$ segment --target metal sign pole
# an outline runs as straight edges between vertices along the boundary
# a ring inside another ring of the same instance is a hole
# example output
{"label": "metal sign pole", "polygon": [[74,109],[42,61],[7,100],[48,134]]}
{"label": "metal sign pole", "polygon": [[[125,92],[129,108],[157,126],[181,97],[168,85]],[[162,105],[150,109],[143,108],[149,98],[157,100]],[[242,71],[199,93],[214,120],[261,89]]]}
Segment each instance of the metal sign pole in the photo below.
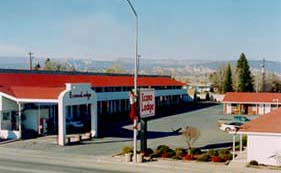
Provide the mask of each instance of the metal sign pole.
{"label": "metal sign pole", "polygon": [[141,126],[141,150],[143,153],[147,151],[147,120],[143,118],[140,120]]}

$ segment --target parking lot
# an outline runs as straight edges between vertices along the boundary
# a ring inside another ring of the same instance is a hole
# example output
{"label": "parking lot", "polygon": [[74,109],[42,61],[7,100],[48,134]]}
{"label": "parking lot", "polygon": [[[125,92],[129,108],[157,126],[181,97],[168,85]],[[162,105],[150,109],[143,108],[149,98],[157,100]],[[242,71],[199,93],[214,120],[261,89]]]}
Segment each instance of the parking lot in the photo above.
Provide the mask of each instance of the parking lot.
{"label": "parking lot", "polygon": [[[153,148],[161,144],[165,144],[174,147],[187,147],[183,137],[175,130],[181,128],[188,126],[197,127],[201,131],[201,135],[195,144],[197,147],[201,147],[226,143],[230,143],[232,140],[232,136],[220,130],[217,125],[217,119],[224,117],[223,116],[223,105],[215,105],[209,107],[195,110],[175,115],[155,119],[148,121],[148,147]],[[80,144],[65,146],[64,147],[56,145],[57,136],[49,136],[28,140],[24,140],[2,145],[0,147],[6,147],[19,148],[33,150],[39,150],[53,152],[74,153],[92,155],[112,155],[120,152],[121,148],[126,145],[132,145],[132,125],[124,125],[121,130],[119,129],[114,133],[119,135],[108,137],[93,139],[89,141],[84,141]],[[108,128],[115,131],[114,126]]]}

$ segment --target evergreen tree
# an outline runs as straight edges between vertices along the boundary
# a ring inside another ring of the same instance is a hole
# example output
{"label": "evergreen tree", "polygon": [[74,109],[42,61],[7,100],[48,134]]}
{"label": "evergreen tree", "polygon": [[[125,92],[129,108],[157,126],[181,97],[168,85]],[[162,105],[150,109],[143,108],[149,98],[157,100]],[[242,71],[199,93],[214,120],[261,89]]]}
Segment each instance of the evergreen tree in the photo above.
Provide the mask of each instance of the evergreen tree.
{"label": "evergreen tree", "polygon": [[239,77],[238,86],[238,91],[243,92],[252,92],[254,88],[253,87],[253,81],[250,70],[247,59],[244,53],[241,53],[240,57],[237,62],[237,69],[236,69]]}
{"label": "evergreen tree", "polygon": [[224,79],[223,89],[224,93],[233,91],[232,82],[232,73],[230,64],[229,63],[225,74]]}

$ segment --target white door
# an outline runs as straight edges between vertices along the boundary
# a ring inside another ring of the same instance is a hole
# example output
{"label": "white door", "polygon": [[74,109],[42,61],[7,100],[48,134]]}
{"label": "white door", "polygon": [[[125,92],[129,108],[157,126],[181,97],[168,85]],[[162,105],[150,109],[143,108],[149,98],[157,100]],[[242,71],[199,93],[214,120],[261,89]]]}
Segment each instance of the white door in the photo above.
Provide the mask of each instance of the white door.
{"label": "white door", "polygon": [[265,104],[265,113],[269,113],[271,111],[271,107],[270,104]]}
{"label": "white door", "polygon": [[263,104],[259,104],[258,115],[263,115],[264,113],[264,105]]}

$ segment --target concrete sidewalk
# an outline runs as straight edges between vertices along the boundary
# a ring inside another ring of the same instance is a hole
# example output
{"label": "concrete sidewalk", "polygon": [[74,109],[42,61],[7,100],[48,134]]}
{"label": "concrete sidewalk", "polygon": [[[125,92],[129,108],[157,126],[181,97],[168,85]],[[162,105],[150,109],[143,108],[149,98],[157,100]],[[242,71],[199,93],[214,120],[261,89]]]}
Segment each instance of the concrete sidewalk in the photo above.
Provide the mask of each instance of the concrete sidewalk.
{"label": "concrete sidewalk", "polygon": [[281,171],[247,168],[243,165],[238,167],[229,165],[210,163],[205,163],[193,161],[185,161],[163,160],[155,161],[144,163],[124,163],[122,157],[100,156],[94,156],[73,154],[57,153],[42,151],[29,150],[15,149],[0,147],[0,159],[4,159],[14,161],[22,161],[32,163],[32,164],[41,163],[59,166],[57,165],[81,168],[95,169],[99,169],[124,172],[147,173],[187,173],[238,173],[276,173]]}
{"label": "concrete sidewalk", "polygon": [[203,173],[238,173],[236,172],[243,173],[280,173],[280,170],[261,169],[251,168],[247,168],[246,166],[246,162],[234,161],[234,163],[229,162],[231,163],[227,165],[223,163],[204,162],[190,161],[175,160],[165,159],[160,159],[157,161],[148,162],[144,163],[127,163],[123,162],[121,158],[115,158],[105,157],[103,161],[104,162],[108,163],[113,162],[117,163],[118,162],[121,164],[130,164],[145,168],[157,168],[161,169],[168,170],[168,172],[182,172]]}

